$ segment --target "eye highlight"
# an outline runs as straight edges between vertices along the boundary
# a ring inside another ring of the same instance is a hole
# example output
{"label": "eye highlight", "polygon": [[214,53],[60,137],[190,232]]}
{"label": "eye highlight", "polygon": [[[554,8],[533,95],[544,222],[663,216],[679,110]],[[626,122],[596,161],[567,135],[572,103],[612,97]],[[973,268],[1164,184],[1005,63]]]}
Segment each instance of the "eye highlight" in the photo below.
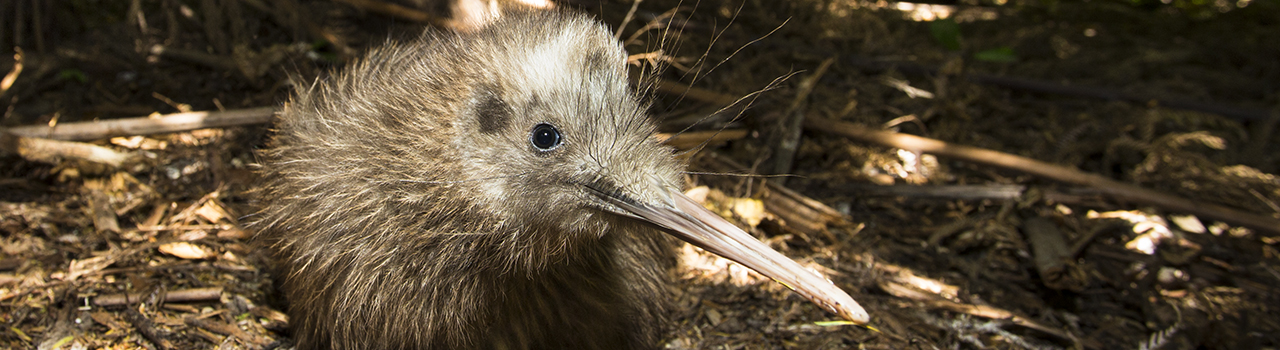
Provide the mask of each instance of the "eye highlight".
{"label": "eye highlight", "polygon": [[562,138],[561,134],[557,128],[550,124],[545,123],[541,123],[534,126],[530,135],[530,141],[532,145],[540,151],[551,151],[558,147],[562,142]]}

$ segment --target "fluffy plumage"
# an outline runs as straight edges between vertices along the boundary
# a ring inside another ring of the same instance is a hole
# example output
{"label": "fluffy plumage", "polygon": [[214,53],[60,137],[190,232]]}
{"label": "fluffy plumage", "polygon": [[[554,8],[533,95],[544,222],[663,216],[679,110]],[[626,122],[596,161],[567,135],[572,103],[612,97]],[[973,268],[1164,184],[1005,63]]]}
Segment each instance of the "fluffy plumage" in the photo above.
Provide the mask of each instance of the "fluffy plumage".
{"label": "fluffy plumage", "polygon": [[[510,15],[475,33],[426,34],[419,40],[374,50],[358,62],[298,93],[282,112],[267,150],[261,152],[263,185],[259,195],[263,207],[254,226],[276,252],[295,339],[301,349],[619,349],[656,347],[665,311],[666,238],[651,227],[613,213],[617,208],[599,198],[598,192],[618,193],[641,201],[662,202],[661,193],[678,187],[679,163],[651,137],[653,127],[626,81],[625,52],[604,26],[578,15],[545,12]],[[548,152],[532,145],[529,133],[540,123],[552,124],[562,135],[562,144]]]}

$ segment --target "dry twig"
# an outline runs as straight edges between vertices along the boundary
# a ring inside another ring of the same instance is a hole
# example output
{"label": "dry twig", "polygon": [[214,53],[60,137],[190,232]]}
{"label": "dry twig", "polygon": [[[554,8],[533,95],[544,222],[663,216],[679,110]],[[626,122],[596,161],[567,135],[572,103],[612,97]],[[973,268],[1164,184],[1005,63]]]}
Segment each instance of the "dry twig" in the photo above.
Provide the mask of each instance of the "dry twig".
{"label": "dry twig", "polygon": [[[800,144],[803,123],[807,112],[806,108],[809,95],[814,89],[818,82],[835,60],[833,56],[826,59],[815,69],[813,73],[800,82],[797,93],[792,102],[777,122],[775,130],[771,138],[772,150],[772,165],[766,172],[774,174],[783,174],[789,172]],[[785,184],[785,178],[776,180],[781,184]]]}
{"label": "dry twig", "polygon": [[155,326],[154,322],[133,308],[128,308],[124,315],[129,323],[142,334],[144,338],[156,345],[157,348],[165,350],[174,349],[174,345],[167,339],[163,337]]}
{"label": "dry twig", "polygon": [[62,123],[53,127],[43,126],[23,126],[11,128],[9,132],[19,136],[79,141],[94,140],[122,136],[145,135],[186,131],[199,129],[267,123],[278,109],[274,107],[260,107],[248,109],[234,110],[223,112],[194,112],[163,115],[154,118],[150,117],[127,118],[89,122]]}
{"label": "dry twig", "polygon": [[[164,303],[177,302],[194,302],[220,300],[223,291],[223,287],[210,287],[208,288],[198,288],[169,291],[164,294]],[[94,304],[100,306],[108,306],[125,305],[136,302],[146,295],[143,293],[130,293],[128,294],[112,294],[99,296],[93,299]]]}
{"label": "dry twig", "polygon": [[122,167],[134,157],[130,154],[117,152],[109,148],[85,143],[53,140],[34,137],[19,136],[4,130],[0,130],[0,154],[16,154],[30,161],[40,162],[50,164],[57,164],[63,160],[80,160],[105,165],[113,169]]}
{"label": "dry twig", "polygon": [[373,0],[337,0],[363,10],[388,16],[403,20],[423,23],[427,23],[433,26],[444,28],[449,28],[449,21],[434,15],[421,11],[393,3]]}
{"label": "dry twig", "polygon": [[686,132],[675,134],[662,133],[655,135],[660,141],[668,145],[681,150],[686,150],[708,145],[712,145],[743,138],[748,134],[747,130],[739,129],[732,129],[730,130],[714,130],[706,131]]}
{"label": "dry twig", "polygon": [[1097,188],[1102,193],[1118,199],[1160,207],[1167,210],[1192,214],[1254,229],[1272,235],[1280,235],[1280,220],[1232,209],[1224,206],[1190,200],[1127,184],[1096,174],[1088,173],[1058,165],[1001,152],[962,145],[950,144],[942,141],[911,135],[874,130],[847,123],[813,117],[807,119],[805,125],[811,130],[832,133],[862,141],[916,152],[927,153],[1023,172],[1053,180]]}

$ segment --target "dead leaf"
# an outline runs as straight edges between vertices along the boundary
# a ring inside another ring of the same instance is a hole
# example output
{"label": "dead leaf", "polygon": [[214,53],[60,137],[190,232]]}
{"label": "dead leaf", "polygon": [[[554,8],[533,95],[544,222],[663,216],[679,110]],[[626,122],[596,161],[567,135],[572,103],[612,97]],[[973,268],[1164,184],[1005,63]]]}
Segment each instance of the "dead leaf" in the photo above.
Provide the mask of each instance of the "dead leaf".
{"label": "dead leaf", "polygon": [[220,207],[214,200],[208,200],[194,213],[210,223],[216,223],[228,216],[225,210]]}
{"label": "dead leaf", "polygon": [[217,233],[217,237],[225,239],[245,240],[249,239],[251,235],[246,231],[239,228],[234,227],[222,230]]}
{"label": "dead leaf", "polygon": [[684,194],[688,197],[699,203],[705,204],[707,197],[710,192],[710,188],[706,186],[699,186],[686,191]]}
{"label": "dead leaf", "polygon": [[766,216],[765,208],[763,202],[757,199],[747,198],[729,198],[732,207],[732,211],[737,217],[742,219],[746,223],[753,228],[757,227]]}
{"label": "dead leaf", "polygon": [[128,328],[122,324],[122,321],[111,313],[100,310],[90,313],[90,317],[99,324],[105,325],[112,331],[127,331]]}
{"label": "dead leaf", "polygon": [[73,281],[81,276],[101,270],[109,266],[115,262],[115,258],[110,255],[105,255],[86,259],[74,260],[70,263],[69,272],[67,279],[69,281]]}
{"label": "dead leaf", "polygon": [[720,324],[723,318],[720,312],[714,309],[708,309],[706,312],[706,316],[713,326]]}
{"label": "dead leaf", "polygon": [[194,230],[190,231],[184,232],[178,235],[177,239],[184,241],[194,241],[199,240],[205,238],[209,236],[208,232],[204,230]]}
{"label": "dead leaf", "polygon": [[184,259],[194,260],[211,258],[217,255],[212,250],[200,245],[187,242],[171,242],[159,246],[158,251]]}

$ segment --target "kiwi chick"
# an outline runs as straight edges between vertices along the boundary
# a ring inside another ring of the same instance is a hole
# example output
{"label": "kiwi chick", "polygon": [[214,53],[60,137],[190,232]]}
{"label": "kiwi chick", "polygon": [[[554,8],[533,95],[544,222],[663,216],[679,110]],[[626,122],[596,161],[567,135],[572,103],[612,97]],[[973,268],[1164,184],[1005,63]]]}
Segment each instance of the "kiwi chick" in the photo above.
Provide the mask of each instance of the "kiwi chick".
{"label": "kiwi chick", "polygon": [[263,185],[258,195],[263,208],[253,226],[272,247],[280,263],[281,285],[288,302],[292,330],[299,349],[647,349],[658,347],[668,308],[667,272],[670,262],[667,232],[779,280],[830,311],[865,322],[865,313],[848,295],[697,205],[680,192],[682,164],[651,136],[655,128],[628,84],[624,51],[606,27],[581,15],[558,12],[511,13],[482,29],[466,33],[425,34],[420,40],[378,48],[339,72],[298,93],[280,115],[267,149],[261,152]]}

